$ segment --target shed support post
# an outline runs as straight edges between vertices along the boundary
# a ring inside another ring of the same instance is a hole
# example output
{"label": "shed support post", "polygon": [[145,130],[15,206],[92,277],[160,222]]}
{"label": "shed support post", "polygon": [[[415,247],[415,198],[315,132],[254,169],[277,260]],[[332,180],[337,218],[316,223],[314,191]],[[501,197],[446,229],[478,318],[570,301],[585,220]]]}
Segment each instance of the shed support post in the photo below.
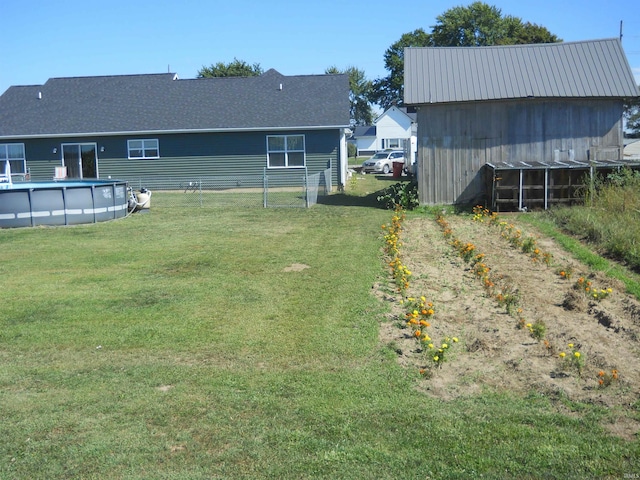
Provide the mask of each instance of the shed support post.
{"label": "shed support post", "polygon": [[519,187],[518,196],[519,194],[518,203],[518,210],[522,212],[523,204],[523,180],[524,174],[522,169],[520,169],[519,172]]}
{"label": "shed support post", "polygon": [[544,210],[548,210],[548,204],[549,184],[549,170],[545,168],[545,173],[544,202]]}

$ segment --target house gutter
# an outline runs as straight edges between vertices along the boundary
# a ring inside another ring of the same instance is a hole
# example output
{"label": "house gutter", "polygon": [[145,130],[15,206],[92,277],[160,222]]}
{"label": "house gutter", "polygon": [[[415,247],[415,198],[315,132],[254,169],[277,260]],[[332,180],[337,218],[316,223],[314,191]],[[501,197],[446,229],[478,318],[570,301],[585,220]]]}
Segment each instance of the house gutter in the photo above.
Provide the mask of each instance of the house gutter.
{"label": "house gutter", "polygon": [[66,133],[46,134],[12,135],[0,135],[0,140],[19,139],[58,138],[73,137],[119,136],[130,135],[149,135],[154,134],[158,135],[171,134],[198,133],[223,133],[272,131],[287,131],[298,130],[302,131],[317,130],[328,130],[349,128],[348,124],[344,125],[304,126],[270,127],[230,128],[198,129],[182,129],[160,130],[142,130],[126,131],[104,132]]}

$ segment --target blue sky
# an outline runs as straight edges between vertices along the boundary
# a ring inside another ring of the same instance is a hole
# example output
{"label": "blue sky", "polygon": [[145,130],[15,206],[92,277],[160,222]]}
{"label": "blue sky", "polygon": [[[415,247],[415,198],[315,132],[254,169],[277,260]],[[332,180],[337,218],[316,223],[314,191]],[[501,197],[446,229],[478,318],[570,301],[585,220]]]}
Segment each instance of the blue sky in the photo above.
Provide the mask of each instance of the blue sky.
{"label": "blue sky", "polygon": [[[233,0],[224,2],[201,0],[166,1],[162,0],[97,1],[89,0],[3,0],[0,9],[2,32],[0,39],[0,94],[12,85],[42,84],[52,77],[134,74],[174,72],[181,78],[194,78],[202,66],[239,59],[252,63],[259,63],[263,69],[274,68],[286,75],[319,74],[332,65],[341,68],[356,66],[371,80],[386,75],[383,57],[385,50],[405,33],[421,28],[430,31],[438,15],[455,6],[468,6],[472,1],[435,1],[431,0],[394,2],[378,0],[351,2],[328,0],[303,2],[292,0]],[[623,46],[638,83],[640,83],[640,9],[636,0],[585,0],[491,1],[487,4],[500,8],[503,15],[513,15],[545,27],[565,41],[572,41],[618,37],[623,20]]]}

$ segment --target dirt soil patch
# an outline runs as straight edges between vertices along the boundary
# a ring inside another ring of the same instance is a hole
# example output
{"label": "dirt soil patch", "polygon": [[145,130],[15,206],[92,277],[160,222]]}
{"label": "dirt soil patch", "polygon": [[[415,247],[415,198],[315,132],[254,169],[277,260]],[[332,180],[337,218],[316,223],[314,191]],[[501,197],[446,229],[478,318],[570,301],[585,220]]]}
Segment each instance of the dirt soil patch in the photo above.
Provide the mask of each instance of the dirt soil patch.
{"label": "dirt soil patch", "polygon": [[[433,368],[433,362],[406,326],[404,306],[399,295],[383,282],[377,288],[378,294],[392,305],[388,320],[381,325],[381,341],[396,350],[400,364],[425,372],[417,387],[427,394],[445,400],[477,394],[488,389],[505,390],[524,395],[534,392],[547,396],[561,408],[573,401],[590,403],[623,410],[636,407],[640,392],[640,302],[624,293],[624,285],[601,274],[592,275],[587,268],[572,258],[552,240],[541,235],[531,227],[523,227],[523,236],[535,236],[539,250],[552,255],[551,265],[537,261],[502,238],[498,227],[474,221],[469,217],[450,216],[446,218],[457,239],[474,244],[476,253],[482,253],[493,278],[499,278],[517,292],[519,313],[511,315],[489,294],[469,263],[465,262],[453,248],[440,227],[432,218],[412,218],[403,223],[401,260],[412,272],[408,296],[423,297],[434,304],[435,313],[426,329],[434,344],[439,344],[447,337],[457,337],[459,342],[451,345],[446,363],[440,368]],[[608,426],[617,435],[632,439],[640,430],[640,424],[621,412],[620,421]],[[596,289],[613,289],[611,295],[599,301],[591,299],[574,288],[579,277],[587,278]],[[521,318],[528,322],[543,321],[546,328],[544,339],[538,341],[519,323]],[[581,372],[558,354],[571,355],[570,343],[581,353],[584,365]],[[601,372],[611,375],[615,369],[619,378],[604,388],[599,383]],[[560,270],[573,272],[569,280],[558,274]]]}

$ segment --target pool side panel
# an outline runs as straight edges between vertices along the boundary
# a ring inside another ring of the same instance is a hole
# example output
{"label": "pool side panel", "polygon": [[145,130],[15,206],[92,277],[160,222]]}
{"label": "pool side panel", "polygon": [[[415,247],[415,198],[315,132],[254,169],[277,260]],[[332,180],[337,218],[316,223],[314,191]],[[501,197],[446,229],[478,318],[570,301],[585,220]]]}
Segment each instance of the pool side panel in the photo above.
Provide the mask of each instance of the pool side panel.
{"label": "pool side panel", "polygon": [[90,188],[86,187],[84,188],[69,188],[65,189],[66,220],[66,224],[70,225],[75,224],[79,224],[94,223],[94,216],[92,210],[85,208],[93,202]]}
{"label": "pool side panel", "polygon": [[0,227],[6,227],[10,228],[19,227],[27,227],[31,226],[31,211],[28,191],[16,191],[4,190],[0,192],[1,197],[0,206]]}
{"label": "pool side panel", "polygon": [[81,184],[77,182],[43,183],[25,184],[14,188],[0,191],[0,228],[26,227],[40,225],[69,225],[93,223],[126,217],[128,212],[127,191],[127,182],[104,182],[98,181],[94,183]]}

